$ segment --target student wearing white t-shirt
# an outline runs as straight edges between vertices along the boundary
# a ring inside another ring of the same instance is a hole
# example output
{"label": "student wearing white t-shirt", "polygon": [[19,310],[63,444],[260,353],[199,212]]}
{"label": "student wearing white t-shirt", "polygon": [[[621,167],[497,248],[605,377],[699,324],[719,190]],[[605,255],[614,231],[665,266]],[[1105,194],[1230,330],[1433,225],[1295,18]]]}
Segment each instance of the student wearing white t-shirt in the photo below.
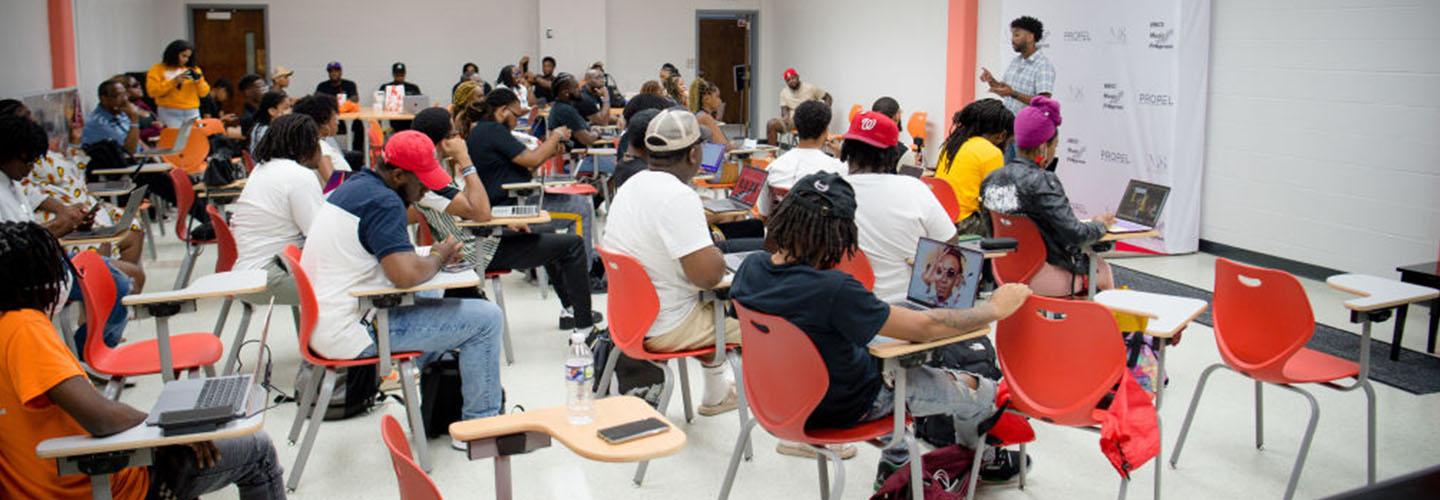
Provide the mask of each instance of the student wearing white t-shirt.
{"label": "student wearing white t-shirt", "polygon": [[885,302],[897,302],[905,299],[911,268],[905,260],[913,258],[919,240],[922,236],[946,242],[955,236],[956,229],[944,209],[925,184],[916,178],[896,174],[898,128],[890,118],[873,111],[857,115],[845,135],[840,158],[848,163],[850,174],[847,179],[855,191],[858,207],[855,219],[859,230],[859,245],[871,264],[875,277],[874,294]]}
{"label": "student wearing white t-shirt", "polygon": [[788,191],[800,178],[822,171],[845,175],[848,169],[844,163],[822,151],[832,113],[829,105],[821,101],[812,100],[801,103],[793,113],[793,119],[798,137],[797,146],[774,160],[767,169],[766,188],[757,201],[760,215],[768,217],[781,198],[781,194]]}
{"label": "student wearing white t-shirt", "polygon": [[236,240],[237,254],[234,270],[267,270],[268,283],[266,291],[243,298],[251,304],[262,304],[274,296],[276,304],[298,305],[299,301],[294,282],[275,258],[288,245],[303,246],[312,220],[324,201],[315,167],[322,160],[318,128],[310,115],[297,113],[277,118],[272,123],[269,131],[256,148],[256,165],[238,199],[231,207],[232,215],[230,222]]}
{"label": "student wearing white t-shirt", "polygon": [[304,114],[311,117],[317,128],[320,157],[315,165],[323,182],[329,180],[335,171],[349,172],[352,170],[342,151],[333,143],[339,127],[337,100],[330,96],[319,94],[301,97],[292,105],[291,112],[295,114]]}
{"label": "student wearing white t-shirt", "polygon": [[[658,316],[646,335],[645,346],[648,351],[673,352],[701,348],[714,344],[713,303],[700,303],[699,294],[718,285],[727,271],[722,254],[712,241],[701,200],[689,183],[698,170],[701,159],[700,144],[708,139],[693,114],[686,110],[670,109],[661,112],[650,121],[645,140],[650,169],[632,175],[612,203],[602,240],[602,248],[633,257],[643,266],[654,286],[659,300]],[[705,374],[704,394],[699,412],[707,417],[735,409],[738,402],[733,382],[726,382],[724,359],[711,356],[700,357]],[[726,319],[726,342],[740,343],[739,325],[735,319]]]}

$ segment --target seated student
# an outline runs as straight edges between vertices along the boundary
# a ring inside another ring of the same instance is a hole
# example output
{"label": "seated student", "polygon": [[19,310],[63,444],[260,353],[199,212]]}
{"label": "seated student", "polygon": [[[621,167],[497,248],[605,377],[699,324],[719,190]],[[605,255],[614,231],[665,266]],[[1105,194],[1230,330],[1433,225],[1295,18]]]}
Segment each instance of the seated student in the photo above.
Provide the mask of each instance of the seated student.
{"label": "seated student", "polygon": [[585,73],[585,80],[579,94],[582,102],[577,102],[577,107],[592,126],[605,126],[613,124],[610,115],[612,104],[610,89],[606,84],[606,75],[603,69],[592,68]]}
{"label": "seated student", "polygon": [[[27,178],[48,149],[48,140],[42,126],[28,118],[28,109],[23,116],[13,110],[9,113],[0,113],[0,221],[21,222],[34,222],[37,208],[42,207],[56,216],[41,225],[55,238],[59,238],[77,229],[87,219],[82,205],[62,205],[38,190],[24,189],[17,180]],[[133,290],[138,291],[143,284],[145,276],[140,267],[121,260],[105,259],[116,286],[116,294],[111,314],[104,327],[103,338],[107,345],[113,347],[122,339],[129,312],[120,301]],[[87,326],[81,325],[74,335],[77,345],[83,346],[86,338]],[[83,300],[81,289],[77,286],[70,289],[67,297],[70,302]],[[8,272],[18,272],[19,268],[3,267]]]}
{"label": "seated student", "polygon": [[[58,475],[54,461],[38,458],[36,445],[48,439],[70,436],[106,437],[142,424],[148,414],[125,404],[107,399],[90,383],[82,366],[61,341],[51,322],[70,289],[78,289],[64,261],[66,254],[44,228],[32,222],[0,222],[0,268],[7,269],[7,286],[0,290],[0,437],[0,498],[90,498],[92,482],[83,474]],[[240,498],[285,498],[282,469],[268,437],[263,431],[246,437],[157,449],[151,466],[126,468],[110,476],[111,494],[118,499],[164,498],[193,498],[236,484]]]}
{"label": "seated student", "polygon": [[[125,84],[127,100],[138,109],[140,133],[140,140],[145,141],[154,139],[160,134],[164,126],[155,115],[155,107],[145,99],[145,90],[142,82],[132,74],[120,73],[110,79]],[[206,98],[201,98],[202,106]]]}
{"label": "seated student", "polygon": [[689,98],[688,107],[697,117],[701,126],[710,130],[711,138],[709,142],[728,146],[730,142],[721,128],[720,123],[716,115],[724,104],[721,98],[719,86],[707,80],[698,78],[694,81]]}
{"label": "seated student", "polygon": [[[700,197],[689,185],[701,162],[701,143],[708,139],[692,113],[684,110],[666,109],[650,120],[645,137],[650,168],[631,177],[612,202],[602,244],[607,249],[633,257],[642,264],[653,283],[659,299],[659,313],[646,335],[645,346],[648,351],[663,352],[683,351],[715,345],[714,303],[699,301],[699,293],[719,285],[726,272],[722,251],[712,243]],[[710,416],[736,409],[738,401],[733,382],[727,382],[725,360],[714,355],[700,358],[704,369],[704,390],[700,414]],[[739,325],[735,319],[727,319],[725,323],[727,342],[739,343]]]}
{"label": "seated student", "polygon": [[898,102],[893,97],[885,96],[878,99],[872,104],[871,111],[879,113],[891,119],[901,130],[895,147],[899,152],[898,165],[904,167],[917,167],[916,154],[910,147],[914,140],[909,137],[903,126],[903,112]]}
{"label": "seated student", "polygon": [[[405,96],[412,96],[425,95],[416,84],[407,81],[407,68],[404,62],[396,62],[391,66],[392,77],[392,81],[381,85],[376,89],[383,92],[390,86],[399,86],[403,88],[403,92]],[[391,120],[390,125],[393,131],[401,131],[408,130],[411,124],[410,120]]]}
{"label": "seated student", "polygon": [[[1035,96],[1029,105],[1021,110],[1014,121],[1016,157],[1004,167],[988,175],[981,185],[982,203],[987,210],[1029,217],[1038,228],[1045,243],[1046,263],[1032,279],[1030,285],[1036,293],[1045,296],[1068,296],[1088,289],[1085,282],[1089,268],[1089,258],[1083,250],[1085,246],[1096,242],[1106,234],[1106,228],[1115,223],[1114,214],[1103,214],[1088,222],[1082,222],[1076,218],[1059,178],[1052,170],[1057,159],[1058,127],[1061,123],[1060,103],[1045,96]],[[1097,290],[1113,289],[1113,277],[1108,263],[1096,256],[1098,269]]]}
{"label": "seated student", "polygon": [[804,176],[823,171],[844,175],[849,172],[845,163],[821,151],[827,137],[829,124],[832,118],[831,106],[819,100],[803,101],[795,110],[792,117],[798,138],[797,145],[774,160],[767,169],[766,188],[757,202],[759,213],[763,216],[769,216],[780,199],[775,190],[789,190],[794,183]]}
{"label": "seated student", "polygon": [[[549,127],[567,127],[571,133],[570,146],[574,148],[586,148],[596,144],[601,135],[590,127],[608,124],[608,106],[604,111],[582,93],[575,77],[567,73],[559,73],[554,82],[556,98],[546,122]],[[568,169],[573,172],[599,172],[605,174],[614,174],[615,158],[588,156],[577,165],[568,165]]]}
{"label": "seated student", "polygon": [[[496,87],[508,89],[515,93],[521,104],[521,109],[528,113],[530,108],[529,99],[529,87],[525,82],[523,69],[516,65],[507,65],[501,69],[497,77]],[[452,116],[457,113],[457,109],[451,109]]]}
{"label": "seated student", "polygon": [[[428,256],[418,256],[407,234],[406,208],[417,202],[427,190],[442,189],[451,179],[438,164],[433,143],[420,132],[406,131],[391,136],[384,147],[384,159],[374,170],[359,170],[331,194],[310,225],[301,264],[311,279],[321,313],[312,338],[312,349],[330,359],[353,359],[377,356],[378,349],[359,303],[348,291],[367,285],[413,287],[433,278],[445,264],[460,260],[460,243],[452,238],[432,246]],[[415,305],[394,308],[389,311],[389,335],[392,352],[425,351],[422,365],[446,351],[458,349],[463,399],[462,420],[498,415],[501,404],[499,357],[503,327],[502,312],[492,302],[476,299],[417,299]],[[451,441],[457,449],[463,449],[463,443]]]}
{"label": "seated student", "polygon": [[866,255],[874,272],[874,294],[884,302],[904,301],[912,266],[907,261],[914,258],[916,248],[921,236],[946,242],[954,237],[956,230],[947,213],[926,185],[918,179],[896,173],[898,128],[889,118],[873,111],[857,114],[845,135],[841,150],[841,160],[848,163],[850,174],[846,178],[853,187],[858,205],[855,222],[859,229],[859,247]]}
{"label": "seated student", "polygon": [[351,172],[352,168],[335,141],[339,126],[337,97],[324,94],[316,94],[300,98],[291,107],[291,113],[308,115],[312,119],[317,128],[320,157],[315,166],[323,182],[328,182],[335,171]]}
{"label": "seated student", "polygon": [[660,111],[674,106],[674,103],[663,97],[651,94],[640,93],[628,101],[622,114],[626,127],[617,145],[617,156],[621,160],[617,163],[614,177],[616,191],[634,174],[648,169],[648,160],[644,142],[646,129],[650,120]]}
{"label": "seated student", "polygon": [[[288,245],[304,246],[306,235],[316,214],[324,203],[320,180],[316,173],[317,165],[322,159],[318,129],[310,115],[297,113],[280,117],[271,123],[270,130],[256,147],[255,166],[238,199],[231,206],[231,223],[238,253],[234,270],[267,270],[268,285],[264,292],[244,297],[251,304],[264,304],[273,296],[276,304],[298,305],[299,301],[293,280],[276,257]],[[335,106],[335,98],[325,98],[331,105]]]}
{"label": "seated student", "polygon": [[268,91],[262,97],[255,116],[255,125],[251,130],[251,134],[249,138],[248,147],[253,158],[257,146],[267,132],[271,121],[281,116],[289,113],[293,102],[285,93],[278,91]]}
{"label": "seated student", "polygon": [[[748,256],[734,277],[731,297],[748,308],[785,318],[809,336],[826,365],[830,383],[827,392],[806,423],[809,428],[842,428],[891,416],[894,400],[893,390],[882,377],[880,360],[869,355],[867,345],[878,336],[917,342],[927,342],[972,331],[1013,314],[1030,293],[1024,285],[1010,284],[998,288],[987,302],[968,309],[936,309],[920,312],[887,304],[847,274],[834,268],[847,253],[857,249],[859,234],[855,221],[857,201],[847,180],[833,173],[817,173],[799,180],[767,221],[766,252]],[[949,414],[953,419],[957,443],[974,448],[982,431],[978,427],[995,415],[996,382],[970,372],[921,365],[907,368],[907,409],[915,417]],[[914,438],[908,432],[904,439],[894,439],[881,456],[877,485],[908,460],[907,441]],[[1007,453],[997,453],[998,461],[1019,462]],[[1010,475],[1018,471],[1018,466],[1005,468]]]}
{"label": "seated student", "polygon": [[129,101],[127,92],[122,82],[107,79],[98,86],[98,103],[87,117],[80,145],[87,146],[106,140],[112,141],[126,152],[135,153],[139,144],[139,109]]}
{"label": "seated student", "polygon": [[982,99],[971,103],[956,113],[952,132],[941,147],[940,160],[937,165],[935,176],[946,181],[955,193],[960,209],[958,227],[960,233],[987,236],[991,235],[988,217],[980,208],[979,196],[981,183],[990,173],[1004,166],[1004,153],[1002,149],[1010,139],[1014,116],[999,99]]}
{"label": "seated student", "polygon": [[[501,235],[498,249],[484,271],[526,269],[544,266],[563,309],[559,322],[560,330],[588,334],[604,316],[592,309],[588,278],[589,262],[582,237],[573,234],[533,233],[524,225]],[[449,113],[442,108],[430,108],[417,113],[411,128],[428,136],[456,172],[454,185],[427,193],[419,205],[433,210],[476,222],[493,220],[486,188],[470,158],[465,141],[452,130]],[[507,112],[502,124],[513,127],[516,116]]]}

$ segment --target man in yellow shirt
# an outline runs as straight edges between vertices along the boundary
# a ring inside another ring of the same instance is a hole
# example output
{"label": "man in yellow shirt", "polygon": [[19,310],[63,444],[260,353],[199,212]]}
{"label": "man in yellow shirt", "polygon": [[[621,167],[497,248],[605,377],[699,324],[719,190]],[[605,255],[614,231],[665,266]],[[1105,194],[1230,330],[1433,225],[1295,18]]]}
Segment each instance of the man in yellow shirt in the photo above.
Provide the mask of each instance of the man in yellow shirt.
{"label": "man in yellow shirt", "polygon": [[952,131],[944,143],[935,175],[950,184],[956,196],[960,209],[957,226],[959,233],[989,236],[990,232],[988,217],[980,208],[979,194],[981,183],[988,174],[1004,166],[1003,148],[1012,137],[1014,116],[998,99],[983,99],[971,103],[956,114]]}

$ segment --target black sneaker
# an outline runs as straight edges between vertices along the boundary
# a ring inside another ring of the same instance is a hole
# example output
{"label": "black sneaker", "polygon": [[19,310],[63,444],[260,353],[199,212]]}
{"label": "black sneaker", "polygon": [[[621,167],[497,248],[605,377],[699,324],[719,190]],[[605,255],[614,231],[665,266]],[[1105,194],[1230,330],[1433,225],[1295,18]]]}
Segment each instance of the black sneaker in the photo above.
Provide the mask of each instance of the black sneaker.
{"label": "black sneaker", "polygon": [[[572,330],[576,327],[574,317],[570,314],[563,313],[559,318],[559,329],[563,331],[566,330]],[[592,325],[599,325],[604,319],[604,315],[597,311],[592,311]]]}
{"label": "black sneaker", "polygon": [[882,457],[878,464],[876,478],[872,490],[877,491],[881,488],[888,478],[898,470],[908,465],[908,461],[897,464],[889,461]]}
{"label": "black sneaker", "polygon": [[608,294],[608,281],[606,277],[601,276],[599,277],[589,277],[589,285],[591,294]]}
{"label": "black sneaker", "polygon": [[[996,449],[994,459],[982,464],[979,473],[979,481],[989,484],[995,484],[1008,483],[1017,479],[1019,474],[1019,466],[1020,452],[1010,450]],[[1033,461],[1028,455],[1025,457],[1027,469],[1033,467]]]}

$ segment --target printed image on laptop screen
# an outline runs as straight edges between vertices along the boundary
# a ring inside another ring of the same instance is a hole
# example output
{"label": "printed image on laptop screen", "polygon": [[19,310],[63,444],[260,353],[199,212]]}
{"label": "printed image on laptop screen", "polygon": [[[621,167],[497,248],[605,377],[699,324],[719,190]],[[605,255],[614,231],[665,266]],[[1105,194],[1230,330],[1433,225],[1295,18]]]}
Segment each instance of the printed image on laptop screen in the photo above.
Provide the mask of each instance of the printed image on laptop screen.
{"label": "printed image on laptop screen", "polygon": [[748,206],[753,206],[758,201],[758,197],[764,186],[764,182],[766,178],[766,171],[754,167],[746,166],[742,170],[732,191],[731,198]]}
{"label": "printed image on laptop screen", "polygon": [[[967,277],[967,268],[978,264],[958,246],[922,237],[918,245],[912,268],[911,279],[907,292],[907,297],[910,301],[934,308],[967,308],[973,305],[975,291],[971,282],[976,281]],[[976,274],[977,269],[970,269],[970,274]]]}
{"label": "printed image on laptop screen", "polygon": [[702,156],[701,167],[702,171],[711,173],[715,172],[719,169],[725,148],[722,144],[706,143],[702,145]]}
{"label": "printed image on laptop screen", "polygon": [[1141,181],[1131,180],[1116,212],[1117,218],[1149,226],[1155,226],[1169,192],[1167,187]]}

